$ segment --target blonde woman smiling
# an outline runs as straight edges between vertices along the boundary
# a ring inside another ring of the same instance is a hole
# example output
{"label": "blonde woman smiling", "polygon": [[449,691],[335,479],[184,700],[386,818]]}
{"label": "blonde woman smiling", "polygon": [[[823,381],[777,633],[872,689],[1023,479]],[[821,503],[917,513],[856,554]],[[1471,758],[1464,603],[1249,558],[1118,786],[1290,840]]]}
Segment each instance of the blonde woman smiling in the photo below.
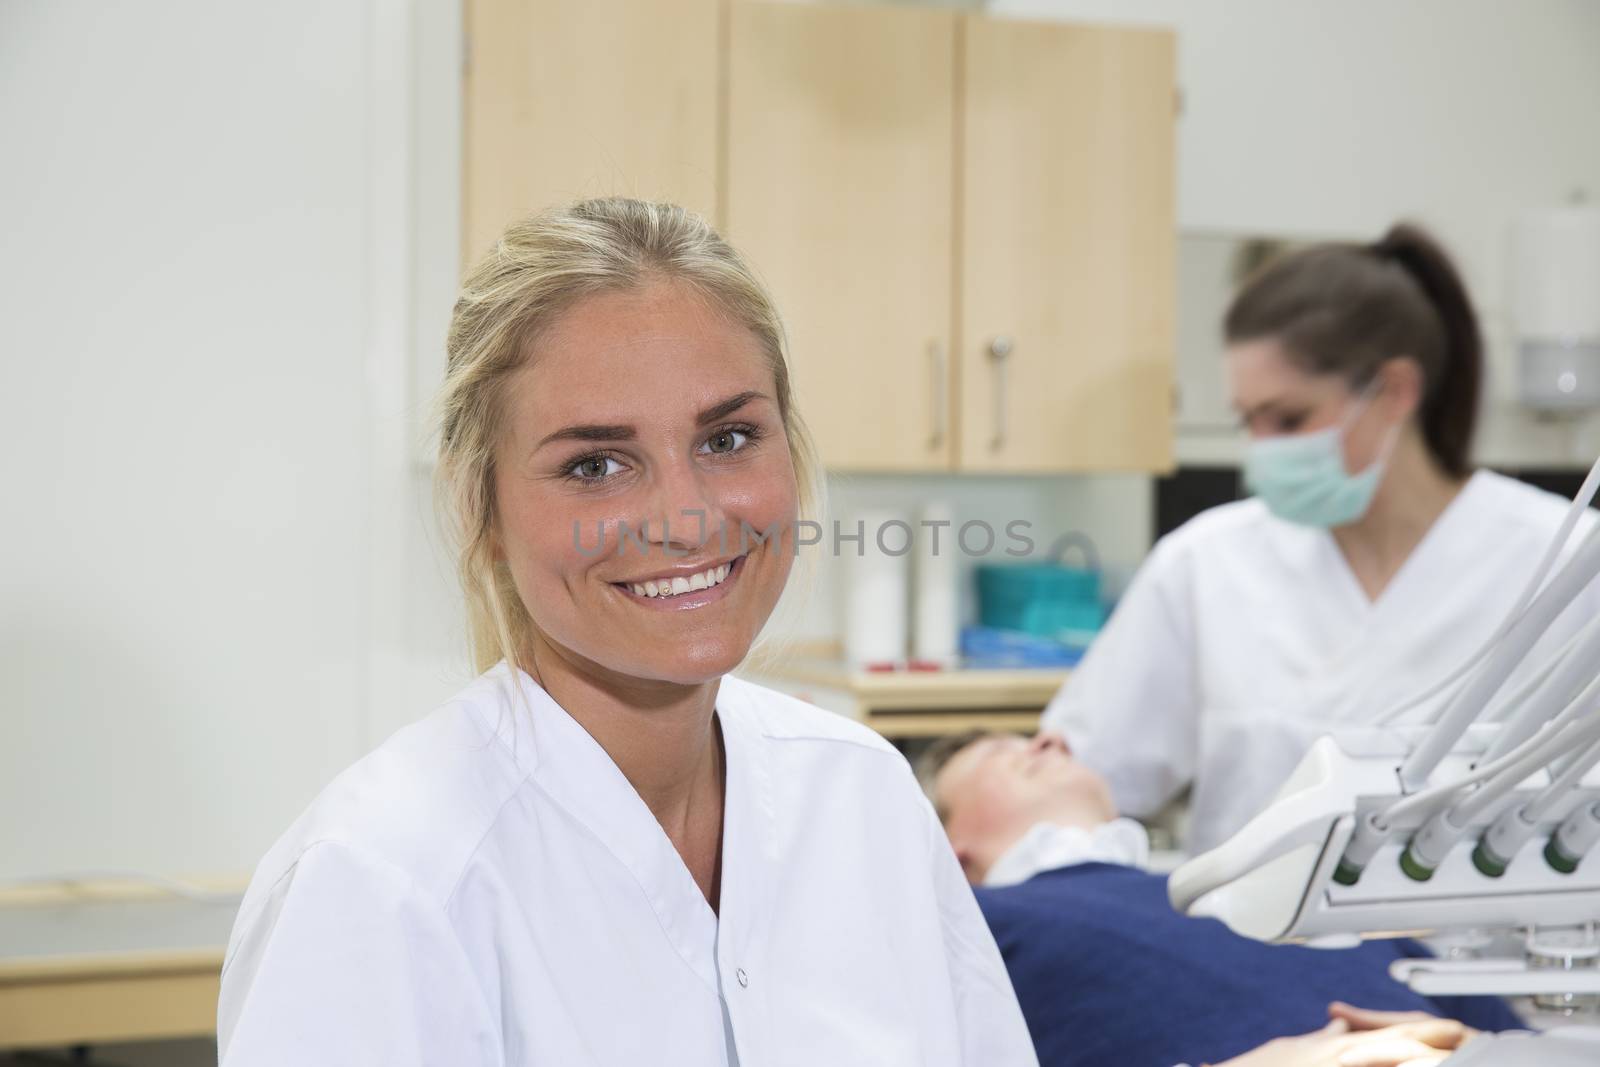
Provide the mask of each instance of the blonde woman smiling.
{"label": "blonde woman smiling", "polygon": [[515,225],[466,279],[451,326],[440,445],[441,488],[460,537],[460,563],[481,677],[426,719],[401,731],[337,778],[264,858],[244,900],[229,949],[219,1010],[220,1055],[227,1065],[778,1065],[1023,1065],[1037,1062],[1002,962],[938,823],[901,756],[866,728],[730,676],[772,612],[794,562],[794,525],[813,491],[813,453],[792,402],[778,313],[752,273],[703,220],[676,207],[616,199],[586,202]]}

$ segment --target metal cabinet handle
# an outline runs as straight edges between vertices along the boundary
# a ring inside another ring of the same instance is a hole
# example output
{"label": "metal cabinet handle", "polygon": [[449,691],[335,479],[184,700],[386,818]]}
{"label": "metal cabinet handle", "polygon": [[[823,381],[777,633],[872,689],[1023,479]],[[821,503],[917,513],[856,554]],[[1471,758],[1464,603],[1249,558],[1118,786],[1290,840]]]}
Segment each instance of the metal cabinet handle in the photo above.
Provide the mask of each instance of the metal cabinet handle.
{"label": "metal cabinet handle", "polygon": [[1006,366],[1013,347],[1011,338],[1001,335],[992,339],[987,349],[993,376],[994,415],[991,449],[997,451],[1005,445],[1007,427],[1006,390]]}
{"label": "metal cabinet handle", "polygon": [[931,451],[943,447],[947,430],[946,422],[947,398],[947,373],[944,346],[937,340],[929,341],[928,350],[932,387],[930,392],[932,407],[931,430],[928,446]]}

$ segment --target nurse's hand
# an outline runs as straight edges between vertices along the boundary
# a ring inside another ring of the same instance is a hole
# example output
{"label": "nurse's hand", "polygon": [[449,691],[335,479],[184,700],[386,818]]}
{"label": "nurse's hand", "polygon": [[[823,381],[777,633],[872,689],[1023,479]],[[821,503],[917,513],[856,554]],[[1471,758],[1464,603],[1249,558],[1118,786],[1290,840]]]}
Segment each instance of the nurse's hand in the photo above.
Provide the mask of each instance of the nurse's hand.
{"label": "nurse's hand", "polygon": [[[1362,1009],[1340,1001],[1331,1002],[1328,1009],[1331,1020],[1344,1020],[1352,1031],[1372,1030],[1404,1023],[1429,1021],[1438,1017],[1422,1011],[1400,1012]],[[1479,1031],[1463,1026],[1468,1036],[1474,1036]]]}
{"label": "nurse's hand", "polygon": [[1471,1036],[1471,1031],[1458,1022],[1427,1016],[1376,1029],[1353,1030],[1344,1018],[1336,1018],[1322,1030],[1296,1037],[1276,1039],[1247,1054],[1227,1061],[1218,1067],[1432,1067],[1442,1062]]}

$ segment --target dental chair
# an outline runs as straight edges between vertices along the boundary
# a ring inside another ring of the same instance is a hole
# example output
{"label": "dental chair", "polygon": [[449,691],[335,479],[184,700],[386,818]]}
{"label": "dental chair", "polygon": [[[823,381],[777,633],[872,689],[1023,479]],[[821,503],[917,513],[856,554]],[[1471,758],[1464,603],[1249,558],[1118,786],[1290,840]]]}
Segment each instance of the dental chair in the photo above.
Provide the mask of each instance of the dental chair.
{"label": "dental chair", "polygon": [[[1410,935],[1481,945],[1521,942],[1518,953],[1475,952],[1396,962],[1392,976],[1424,996],[1489,995],[1525,997],[1554,1008],[1600,999],[1600,854],[1592,855],[1600,841],[1600,617],[1587,621],[1562,649],[1547,657],[1514,689],[1505,683],[1561,612],[1600,572],[1600,525],[1556,568],[1557,561],[1600,484],[1598,460],[1530,582],[1493,636],[1439,684],[1379,716],[1376,724],[1320,737],[1266,809],[1224,844],[1180,866],[1169,878],[1169,897],[1179,912],[1214,917],[1251,939],[1336,947],[1367,937]],[[1600,1065],[1600,1028],[1573,1025],[1541,1033],[1483,1034],[1445,1061],[1451,1067]]]}

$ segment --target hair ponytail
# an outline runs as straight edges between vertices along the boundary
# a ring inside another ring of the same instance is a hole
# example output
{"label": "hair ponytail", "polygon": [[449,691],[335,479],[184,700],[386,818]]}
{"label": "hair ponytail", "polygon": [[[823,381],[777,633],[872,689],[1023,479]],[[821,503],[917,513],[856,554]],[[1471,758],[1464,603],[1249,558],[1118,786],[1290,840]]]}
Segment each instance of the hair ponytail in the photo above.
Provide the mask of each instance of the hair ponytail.
{"label": "hair ponytail", "polygon": [[1426,446],[1439,467],[1454,478],[1468,474],[1483,377],[1483,351],[1478,323],[1461,277],[1443,248],[1423,228],[1400,222],[1372,245],[1333,243],[1312,246],[1274,261],[1252,278],[1236,296],[1226,316],[1224,330],[1229,343],[1269,337],[1279,340],[1292,361],[1311,373],[1340,375],[1356,386],[1371,380],[1383,363],[1398,356],[1416,359],[1424,375],[1424,393],[1417,418]]}
{"label": "hair ponytail", "polygon": [[1470,467],[1470,455],[1479,407],[1483,373],[1483,355],[1480,329],[1464,283],[1448,255],[1433,238],[1415,224],[1398,223],[1373,245],[1373,252],[1398,264],[1416,281],[1438,315],[1444,332],[1441,366],[1422,407],[1421,420],[1425,441],[1442,468],[1454,476],[1464,475]]}

